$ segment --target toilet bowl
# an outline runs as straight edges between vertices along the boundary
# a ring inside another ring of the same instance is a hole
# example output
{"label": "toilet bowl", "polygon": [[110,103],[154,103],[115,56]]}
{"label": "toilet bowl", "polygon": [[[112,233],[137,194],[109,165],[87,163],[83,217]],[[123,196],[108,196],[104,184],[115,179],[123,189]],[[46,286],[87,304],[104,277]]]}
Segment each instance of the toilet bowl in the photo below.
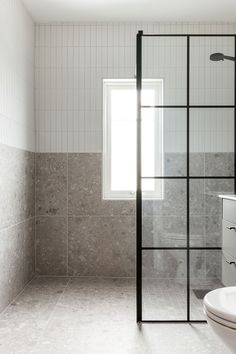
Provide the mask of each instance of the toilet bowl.
{"label": "toilet bowl", "polygon": [[[162,245],[165,247],[184,247],[186,243],[186,234],[184,233],[166,232],[162,234],[162,241],[163,239]],[[175,272],[175,278],[179,280],[184,278],[185,270],[185,262],[180,260],[178,260],[176,265]],[[195,247],[196,246],[201,246],[203,236],[201,235],[191,235],[191,242],[193,242]],[[175,260],[179,258],[177,252],[176,254],[176,249],[171,250],[169,248],[168,252]],[[194,266],[193,262],[191,266]]]}
{"label": "toilet bowl", "polygon": [[218,336],[231,351],[232,353],[236,353],[236,287],[229,287],[221,288],[214,290],[208,293],[204,298],[204,309],[208,323],[217,336]]}

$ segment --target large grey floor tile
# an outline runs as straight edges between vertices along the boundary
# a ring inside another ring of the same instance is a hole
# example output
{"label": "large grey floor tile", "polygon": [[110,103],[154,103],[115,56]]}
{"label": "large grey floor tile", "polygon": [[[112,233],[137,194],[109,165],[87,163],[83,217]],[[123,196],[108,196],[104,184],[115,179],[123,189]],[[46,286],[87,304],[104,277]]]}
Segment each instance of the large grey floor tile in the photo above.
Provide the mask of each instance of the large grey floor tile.
{"label": "large grey floor tile", "polygon": [[[126,316],[130,317],[130,312],[125,310],[133,310],[134,308],[133,296],[135,288],[135,283],[134,278],[110,278],[82,277],[80,278],[72,278],[66,290],[61,297],[58,305],[65,307],[69,307],[80,311],[80,317],[85,317],[90,313],[94,315],[105,314],[109,316],[111,312],[118,317]],[[131,311],[132,316],[134,316],[134,312]],[[123,311],[119,311],[121,307]],[[91,297],[91,294],[96,295]]]}
{"label": "large grey floor tile", "polygon": [[214,336],[205,325],[193,325],[163,324],[159,325],[155,324],[143,325],[140,331],[134,322],[126,322],[114,323],[112,319],[108,322],[104,322],[104,317],[99,320],[89,324],[82,321],[76,326],[70,326],[68,322],[54,321],[49,328],[48,332],[43,338],[41,344],[36,347],[33,353],[49,353],[66,354],[70,353],[85,354],[179,354],[230,354],[227,350]]}
{"label": "large grey floor tile", "polygon": [[[227,350],[215,336],[207,325],[203,324],[194,325],[180,324],[145,324],[139,329],[135,322],[135,287],[134,279],[94,278],[72,278],[68,284],[68,278],[37,278],[27,286],[24,292],[18,297],[13,305],[7,309],[0,319],[0,353],[9,354],[17,353],[64,354],[74,353],[79,354],[193,354],[228,354]],[[166,291],[173,290],[167,287]],[[176,296],[180,295],[176,291]]]}
{"label": "large grey floor tile", "polygon": [[29,353],[37,343],[43,333],[54,310],[59,298],[63,292],[68,282],[68,278],[36,278],[28,284],[24,290],[4,312],[0,316],[0,353],[8,354]]}
{"label": "large grey floor tile", "polygon": [[48,320],[55,306],[66,287],[68,283],[69,279],[65,277],[36,277],[28,284],[24,290],[14,301],[1,315],[0,320],[19,320],[25,316],[25,320]]}
{"label": "large grey floor tile", "polygon": [[[228,353],[223,345],[216,339],[207,325],[192,326],[188,325],[145,325],[139,330],[135,322],[135,291],[134,280],[120,279],[112,279],[78,278],[71,281],[59,301],[44,333],[38,345],[34,348],[33,353],[48,353],[115,354],[155,354],[183,354],[196,353],[217,354]],[[177,290],[175,298],[173,291],[173,307],[178,305],[181,300],[176,297],[181,295]],[[173,288],[165,287],[168,295],[168,289],[171,293]],[[156,307],[153,301],[151,306]]]}

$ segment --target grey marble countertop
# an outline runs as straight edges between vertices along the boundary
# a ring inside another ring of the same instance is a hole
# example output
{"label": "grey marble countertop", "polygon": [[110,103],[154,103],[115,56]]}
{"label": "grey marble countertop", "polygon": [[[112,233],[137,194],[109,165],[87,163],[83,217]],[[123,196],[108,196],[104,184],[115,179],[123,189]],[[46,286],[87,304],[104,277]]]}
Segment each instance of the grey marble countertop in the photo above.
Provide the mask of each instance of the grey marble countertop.
{"label": "grey marble countertop", "polygon": [[236,195],[231,195],[223,194],[225,195],[221,194],[223,195],[219,195],[220,198],[225,199],[235,200],[236,202]]}

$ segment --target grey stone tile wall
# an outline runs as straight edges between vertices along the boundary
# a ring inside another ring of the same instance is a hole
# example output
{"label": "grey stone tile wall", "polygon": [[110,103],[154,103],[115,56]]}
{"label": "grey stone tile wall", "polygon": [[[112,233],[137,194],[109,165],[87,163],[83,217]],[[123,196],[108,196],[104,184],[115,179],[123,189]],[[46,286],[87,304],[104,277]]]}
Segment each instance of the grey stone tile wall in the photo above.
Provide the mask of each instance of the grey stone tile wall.
{"label": "grey stone tile wall", "polygon": [[[36,211],[37,215],[36,232],[36,264],[37,272],[44,275],[99,276],[135,276],[135,201],[122,201],[102,200],[102,154],[95,153],[47,154],[36,154]],[[143,246],[186,246],[186,180],[166,180],[164,186],[164,200],[143,200]],[[199,179],[190,181],[190,241],[192,246],[221,246],[221,206],[218,193],[233,191],[233,182],[229,180],[204,180]],[[148,276],[167,277],[185,277],[186,262],[184,260],[185,255],[180,252],[162,252],[155,251],[146,262],[144,274]],[[190,155],[190,166],[191,174],[195,176],[212,175],[221,171],[221,175],[232,175],[232,154],[195,154]],[[195,251],[191,255],[191,274],[198,279],[204,279],[220,277],[220,254],[214,251],[199,252]],[[186,155],[173,154],[165,154],[165,175],[185,175],[186,169]],[[163,256],[168,262],[162,263]],[[220,163],[220,168],[214,165]]]}
{"label": "grey stone tile wall", "polygon": [[69,217],[69,226],[68,237],[69,251],[68,258],[69,274],[76,276],[85,276],[83,275],[99,276],[104,275],[118,277],[135,276],[134,266],[135,262],[135,221],[133,216],[107,216],[103,217],[97,216],[89,216],[85,217]]}
{"label": "grey stone tile wall", "polygon": [[35,215],[35,185],[34,172],[35,168],[34,153],[25,151],[4,145],[0,144],[0,194],[1,198],[0,209],[0,229],[11,226],[22,221],[32,217]]}
{"label": "grey stone tile wall", "polygon": [[[177,247],[186,246],[186,180],[166,180],[164,186],[164,200],[143,201],[143,246]],[[218,196],[220,193],[234,193],[234,184],[233,180],[227,179],[192,179],[190,182],[190,245],[201,247],[216,247],[221,246],[222,230],[221,219],[222,221],[222,203]],[[185,275],[183,270],[186,266],[181,253],[177,251],[147,251],[146,257],[143,267],[144,274],[148,277],[169,278],[175,278],[181,274]],[[233,176],[233,162],[233,153],[209,153],[205,154],[201,153],[190,154],[190,174],[193,176]],[[207,251],[192,251],[190,257],[191,273],[193,278],[207,280],[221,277],[221,257],[219,251],[209,250]],[[186,155],[182,155],[170,153],[165,155],[165,169],[169,176],[184,176]]]}
{"label": "grey stone tile wall", "polygon": [[0,232],[0,265],[1,271],[0,280],[1,284],[0,291],[0,311],[2,311],[18,294],[23,288],[26,283],[33,278],[35,265],[34,260],[34,234],[35,222],[33,218],[27,220],[8,228],[2,229]]}
{"label": "grey stone tile wall", "polygon": [[39,275],[63,275],[82,276],[86,275],[107,276],[135,276],[135,201],[114,201],[102,199],[102,155],[85,153],[79,154],[55,154],[41,153],[36,155],[36,270]]}
{"label": "grey stone tile wall", "polygon": [[67,216],[37,216],[36,221],[36,241],[35,246],[37,258],[36,267],[36,272],[41,274],[52,275],[67,275],[67,259],[68,255],[67,234],[68,227],[67,226]]}
{"label": "grey stone tile wall", "polygon": [[67,184],[68,180],[67,175],[67,170],[68,166],[67,161],[67,154],[59,153],[52,153],[50,154],[37,154],[36,163],[36,171],[35,192],[37,197],[36,200],[36,211],[37,215],[63,215],[61,216],[67,215],[67,197],[68,199],[67,190]]}
{"label": "grey stone tile wall", "polygon": [[[36,255],[36,272],[43,275],[100,276],[126,277],[135,275],[135,201],[114,201],[102,199],[102,154],[36,154],[5,146],[0,144],[0,193],[1,197],[0,210],[0,259],[1,271],[0,311],[11,301],[34,275]],[[184,246],[186,242],[186,180],[166,180],[164,187],[164,200],[143,201],[143,246]],[[190,241],[192,246],[221,246],[221,203],[218,197],[218,193],[233,192],[233,180],[191,180],[190,187],[191,196],[190,203]],[[144,259],[144,275],[161,278],[184,278],[186,274],[185,254],[177,251],[153,252],[151,257],[149,251]],[[218,154],[192,154],[190,166],[192,175],[233,175],[232,154]],[[219,251],[210,251],[203,252],[195,251],[191,252],[191,274],[194,279],[211,279],[220,278],[221,273],[220,256]],[[165,154],[165,175],[185,175],[185,157]]]}
{"label": "grey stone tile wall", "polygon": [[35,271],[35,159],[34,153],[18,149],[0,144],[0,270],[0,312],[4,309],[23,288],[25,284],[33,278]]}
{"label": "grey stone tile wall", "polygon": [[135,202],[131,201],[111,200],[104,200],[102,197],[102,154],[87,154],[89,153],[75,154],[73,153],[68,155],[68,200],[69,216],[104,216],[135,215]]}

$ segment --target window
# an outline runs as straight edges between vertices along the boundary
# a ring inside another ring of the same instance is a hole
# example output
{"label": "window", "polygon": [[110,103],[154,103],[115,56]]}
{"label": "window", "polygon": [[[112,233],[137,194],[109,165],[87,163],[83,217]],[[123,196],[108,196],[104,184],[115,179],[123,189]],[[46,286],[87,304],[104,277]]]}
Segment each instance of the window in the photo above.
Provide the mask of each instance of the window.
{"label": "window", "polygon": [[[103,80],[103,96],[104,100],[103,109],[103,199],[131,199],[135,198],[136,184],[136,123],[137,119],[136,108],[136,81],[132,79],[126,80]],[[162,109],[145,108],[142,112],[142,176],[149,176],[162,175],[163,167],[163,114]],[[143,81],[142,94],[142,105],[163,105],[163,80],[159,79],[148,79]],[[144,197],[148,198],[163,199],[163,184],[161,180],[156,179],[144,179],[142,186]]]}

